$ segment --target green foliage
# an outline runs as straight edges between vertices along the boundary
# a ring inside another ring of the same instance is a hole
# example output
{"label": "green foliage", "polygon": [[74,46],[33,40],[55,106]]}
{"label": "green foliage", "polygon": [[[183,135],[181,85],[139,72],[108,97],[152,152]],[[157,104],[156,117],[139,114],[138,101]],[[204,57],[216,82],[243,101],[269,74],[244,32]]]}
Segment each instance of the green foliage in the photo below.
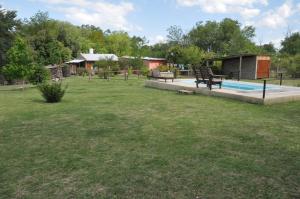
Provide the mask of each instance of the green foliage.
{"label": "green foliage", "polygon": [[166,59],[167,57],[168,62],[175,64],[182,63],[182,55],[183,57],[182,47],[178,46],[180,45],[176,45],[171,47],[170,47],[167,52]]}
{"label": "green foliage", "polygon": [[260,51],[261,49],[260,53],[263,54],[271,55],[275,55],[277,51],[273,43],[268,43],[270,44],[266,44],[262,45]]}
{"label": "green foliage", "polygon": [[140,57],[136,57],[136,58],[130,60],[130,65],[134,70],[138,70],[142,68],[144,66],[144,62],[143,61]]}
{"label": "green foliage", "polygon": [[183,48],[182,51],[182,62],[180,63],[187,64],[193,64],[191,65],[199,64],[203,62],[206,57],[207,59],[205,52],[197,47],[195,46],[188,46],[190,47]]}
{"label": "green foliage", "polygon": [[144,77],[145,76],[149,73],[149,71],[148,67],[144,66],[141,68],[141,73]]}
{"label": "green foliage", "polygon": [[67,88],[67,86],[64,88],[62,88],[62,84],[60,83],[45,83],[38,86],[39,91],[41,92],[44,99],[49,103],[53,103],[60,102],[64,95]]}
{"label": "green foliage", "polygon": [[13,80],[22,79],[23,75],[23,71],[20,69],[24,69],[16,65],[10,64],[6,65],[2,70],[2,73],[7,81],[10,83],[14,82],[13,81]]}
{"label": "green foliage", "polygon": [[131,39],[131,47],[132,51],[131,55],[135,57],[149,56],[148,55],[148,51],[147,53],[148,48],[147,44],[148,42],[146,38],[144,37],[133,36]]}
{"label": "green foliage", "polygon": [[172,67],[165,65],[160,65],[157,69],[161,72],[165,72],[170,71],[170,68]]}
{"label": "green foliage", "polygon": [[31,70],[28,77],[29,82],[33,84],[40,84],[46,82],[48,79],[49,81],[50,76],[49,72],[44,66],[38,65],[33,65],[31,68]]}
{"label": "green foliage", "polygon": [[80,76],[86,76],[88,74],[87,70],[83,67],[78,67],[77,70],[77,74]]}
{"label": "green foliage", "polygon": [[238,54],[239,53],[254,52],[258,51],[255,45],[251,40],[255,35],[255,29],[251,26],[247,26],[241,29],[241,24],[237,21],[231,19],[225,18],[220,22],[212,21],[208,21],[205,23],[201,22],[197,23],[195,27],[188,33],[188,36],[190,43],[195,45],[204,50],[204,51],[213,52],[220,55]]}
{"label": "green foliage", "polygon": [[175,44],[177,45],[182,43],[184,35],[182,28],[179,26],[170,26],[167,30],[168,34],[167,37],[170,43]]}
{"label": "green foliage", "polygon": [[0,68],[6,64],[6,56],[5,56],[7,52],[10,48],[13,42],[15,37],[15,33],[17,29],[18,29],[20,25],[20,21],[15,18],[17,18],[17,14],[16,11],[12,11],[3,9],[0,4]]}
{"label": "green foliage", "polygon": [[7,54],[8,64],[4,67],[3,72],[4,75],[7,80],[11,81],[16,79],[20,79],[25,80],[28,76],[30,72],[33,59],[31,52],[31,50],[28,46],[26,42],[20,37],[18,35],[15,40],[12,47],[8,50]]}
{"label": "green foliage", "polygon": [[100,60],[96,62],[95,62],[94,66],[102,69],[105,71],[118,71],[120,69],[119,64],[118,62],[111,60],[113,59],[109,59],[107,60]]}
{"label": "green foliage", "polygon": [[120,69],[128,69],[130,67],[135,70],[139,70],[143,67],[144,63],[143,60],[139,57],[133,57],[131,58],[123,58],[119,59],[119,65]]}
{"label": "green foliage", "polygon": [[107,36],[106,40],[107,50],[111,53],[118,55],[118,56],[131,55],[132,51],[131,41],[129,36],[128,33],[120,31],[115,31]]}
{"label": "green foliage", "polygon": [[33,58],[32,51],[24,39],[19,36],[17,36],[14,42],[12,47],[8,50],[7,55],[8,62],[11,64],[13,64],[21,66],[26,66],[30,65],[33,61]]}
{"label": "green foliage", "polygon": [[290,35],[289,35],[281,42],[282,48],[280,51],[281,53],[290,54],[288,55],[293,55],[300,54],[300,32],[297,32]]}
{"label": "green foliage", "polygon": [[71,52],[72,53],[70,49],[65,47],[64,46],[61,42],[57,41],[49,42],[47,46],[49,55],[48,56],[49,63],[53,65],[56,64],[62,64],[62,63],[67,61],[70,60],[71,56]]}

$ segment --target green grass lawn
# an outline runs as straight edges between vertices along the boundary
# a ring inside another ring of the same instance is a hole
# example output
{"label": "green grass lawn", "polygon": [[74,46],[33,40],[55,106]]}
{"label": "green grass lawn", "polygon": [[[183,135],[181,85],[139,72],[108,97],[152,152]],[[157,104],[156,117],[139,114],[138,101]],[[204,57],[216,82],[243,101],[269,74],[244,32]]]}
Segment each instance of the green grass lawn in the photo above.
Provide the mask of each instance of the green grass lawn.
{"label": "green grass lawn", "polygon": [[29,88],[24,91],[4,89],[0,91],[0,198],[150,198],[300,198],[300,102],[289,103],[269,106],[255,105],[222,98],[197,95],[192,96],[180,95],[175,92],[163,91],[144,87],[144,80],[117,80],[107,81],[99,79],[89,80],[77,77],[66,80],[69,86],[66,95],[60,104],[45,104],[36,88]]}

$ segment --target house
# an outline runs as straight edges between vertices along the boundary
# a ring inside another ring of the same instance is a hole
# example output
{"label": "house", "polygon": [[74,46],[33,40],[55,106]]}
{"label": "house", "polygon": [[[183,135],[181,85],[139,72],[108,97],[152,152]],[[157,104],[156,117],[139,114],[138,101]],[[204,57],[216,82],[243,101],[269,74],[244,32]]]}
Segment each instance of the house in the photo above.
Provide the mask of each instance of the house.
{"label": "house", "polygon": [[230,56],[218,59],[222,61],[222,74],[230,76],[239,78],[240,79],[254,79],[269,78],[270,74],[271,58],[268,56],[253,54],[241,54],[243,55]]}
{"label": "house", "polygon": [[114,54],[94,54],[94,50],[92,49],[90,49],[88,54],[80,53],[81,54],[77,57],[78,58],[65,63],[70,65],[71,74],[76,74],[77,72],[77,68],[79,67],[83,67],[87,70],[93,70],[95,62],[103,60],[107,60],[118,61],[118,57]]}
{"label": "house", "polygon": [[[159,58],[145,57],[141,57],[142,61],[143,59],[143,64],[148,67],[149,71],[150,70],[154,69],[162,65],[167,65],[167,60],[164,58]],[[124,56],[120,58],[124,59],[136,59],[136,57],[126,56]]]}
{"label": "house", "polygon": [[167,60],[164,58],[158,58],[146,57],[141,58],[143,59],[144,65],[148,67],[149,71],[150,70],[154,69],[162,65],[166,65],[167,64]]}

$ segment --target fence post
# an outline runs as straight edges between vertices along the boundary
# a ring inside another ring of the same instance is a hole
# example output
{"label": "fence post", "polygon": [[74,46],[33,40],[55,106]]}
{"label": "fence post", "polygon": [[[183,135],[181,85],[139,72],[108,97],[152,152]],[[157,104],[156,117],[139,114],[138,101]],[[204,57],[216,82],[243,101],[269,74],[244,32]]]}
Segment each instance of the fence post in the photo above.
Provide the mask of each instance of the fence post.
{"label": "fence post", "polygon": [[263,87],[263,99],[265,99],[266,89],[266,81],[268,80],[264,80]]}
{"label": "fence post", "polygon": [[124,70],[124,80],[127,81],[128,80],[129,70],[128,68],[128,70]]}
{"label": "fence post", "polygon": [[280,87],[282,84],[283,73],[280,73]]}

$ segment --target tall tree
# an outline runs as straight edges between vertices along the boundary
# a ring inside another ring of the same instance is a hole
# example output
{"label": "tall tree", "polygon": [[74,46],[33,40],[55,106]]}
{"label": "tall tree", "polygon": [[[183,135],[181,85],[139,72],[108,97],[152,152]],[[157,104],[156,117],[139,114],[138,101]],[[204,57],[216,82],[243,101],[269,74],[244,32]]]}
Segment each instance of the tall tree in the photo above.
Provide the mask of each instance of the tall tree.
{"label": "tall tree", "polygon": [[67,61],[70,60],[71,56],[71,50],[68,48],[64,47],[64,45],[60,42],[55,40],[47,44],[48,54],[48,60],[49,64],[62,64],[62,63]]}
{"label": "tall tree", "polygon": [[136,57],[140,57],[145,56],[146,48],[145,48],[148,42],[146,38],[146,37],[133,36],[131,39],[132,55]]}
{"label": "tall tree", "polygon": [[121,31],[115,31],[108,35],[106,39],[107,44],[107,48],[108,52],[113,53],[119,56],[130,55],[131,55],[132,51],[131,41],[129,36],[128,33]]}
{"label": "tall tree", "polygon": [[30,71],[30,68],[32,64],[33,60],[32,51],[27,44],[26,41],[19,36],[17,36],[11,48],[8,50],[7,55],[8,64],[5,66],[4,70],[4,74],[7,79],[11,80],[18,79],[22,79],[23,81],[23,85]]}
{"label": "tall tree", "polygon": [[300,53],[300,32],[297,32],[290,35],[287,35],[285,39],[281,42],[282,48],[280,51],[281,53],[285,53],[291,55],[295,55]]}
{"label": "tall tree", "polygon": [[20,22],[17,18],[16,20],[17,15],[16,11],[12,11],[3,9],[0,4],[0,67],[5,65],[6,63],[6,54],[8,50],[11,46],[15,36],[15,33],[20,24]]}
{"label": "tall tree", "polygon": [[208,52],[214,52],[221,55],[235,54],[245,52],[253,52],[257,50],[254,43],[250,40],[255,36],[255,29],[251,26],[247,26],[242,29],[239,22],[231,19],[225,18],[220,22],[212,21],[208,21],[205,23],[201,22],[197,23],[195,27],[189,32],[188,36],[191,44],[193,44]]}
{"label": "tall tree", "polygon": [[262,53],[272,55],[274,55],[277,51],[273,43],[267,43],[269,44],[265,44],[261,46]]}
{"label": "tall tree", "polygon": [[168,35],[167,34],[168,41],[172,44],[182,44],[184,36],[184,34],[182,28],[179,26],[173,25],[175,26],[171,26],[167,29]]}

